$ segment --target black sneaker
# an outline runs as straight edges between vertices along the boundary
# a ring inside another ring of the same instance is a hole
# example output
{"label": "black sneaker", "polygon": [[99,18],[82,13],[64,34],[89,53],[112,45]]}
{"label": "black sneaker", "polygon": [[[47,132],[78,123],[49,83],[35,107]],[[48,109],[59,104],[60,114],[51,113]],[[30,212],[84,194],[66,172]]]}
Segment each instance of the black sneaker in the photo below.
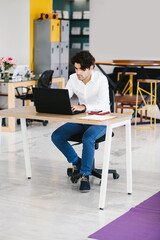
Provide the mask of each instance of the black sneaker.
{"label": "black sneaker", "polygon": [[72,175],[76,175],[80,173],[81,163],[81,158],[78,157],[78,159],[77,163],[72,165],[72,168],[68,168],[67,170],[67,174],[70,178]]}
{"label": "black sneaker", "polygon": [[80,180],[81,181],[80,186],[80,192],[81,192],[85,193],[90,191],[90,185],[89,180],[89,176],[83,175],[82,176]]}
{"label": "black sneaker", "polygon": [[74,172],[71,176],[71,178],[70,178],[72,183],[77,183],[80,178],[81,178],[81,174],[79,173],[75,174]]}
{"label": "black sneaker", "polygon": [[81,158],[78,157],[78,160],[75,165],[74,163],[72,166],[72,175],[76,175],[80,173],[81,163]]}

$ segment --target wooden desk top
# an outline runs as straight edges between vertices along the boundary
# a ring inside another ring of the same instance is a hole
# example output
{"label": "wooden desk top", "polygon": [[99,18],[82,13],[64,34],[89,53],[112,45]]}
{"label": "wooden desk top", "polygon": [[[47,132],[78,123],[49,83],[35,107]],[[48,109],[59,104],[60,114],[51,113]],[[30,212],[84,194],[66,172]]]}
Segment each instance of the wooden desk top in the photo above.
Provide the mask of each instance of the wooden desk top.
{"label": "wooden desk top", "polygon": [[96,62],[96,64],[103,65],[119,66],[133,66],[131,65],[136,66],[160,66],[160,61],[156,60],[111,60],[113,61],[100,62]]}
{"label": "wooden desk top", "polygon": [[[35,83],[39,82],[38,81],[38,79],[28,79],[24,78],[20,81],[16,81],[15,79],[11,79],[3,80],[5,79],[0,79],[0,83],[6,83],[13,84],[11,83],[15,84],[28,83],[32,83],[30,84]],[[52,78],[52,83],[65,81],[64,80],[66,79],[63,77],[55,77],[57,78]]]}
{"label": "wooden desk top", "polygon": [[77,119],[80,118],[80,117],[88,115],[87,113],[78,114],[74,115],[69,115],[51,114],[41,113],[37,113],[34,106],[27,106],[23,107],[19,107],[2,110],[0,110],[0,116],[5,117],[13,117],[20,118],[46,120],[53,122],[64,122],[81,123],[85,124],[102,125],[108,125],[131,119],[132,115],[130,114],[125,114],[111,113],[110,115],[114,116],[118,116],[115,118],[110,120],[104,121],[98,121],[84,120]]}

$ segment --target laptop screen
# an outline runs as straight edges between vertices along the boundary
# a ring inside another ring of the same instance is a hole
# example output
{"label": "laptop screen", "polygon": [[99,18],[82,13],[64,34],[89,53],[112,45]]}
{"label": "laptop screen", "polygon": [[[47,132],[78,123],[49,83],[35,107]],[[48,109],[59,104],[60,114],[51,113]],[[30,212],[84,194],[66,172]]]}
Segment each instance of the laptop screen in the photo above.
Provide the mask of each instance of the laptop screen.
{"label": "laptop screen", "polygon": [[33,94],[36,110],[37,112],[46,113],[62,114],[66,114],[68,115],[72,114],[70,101],[68,91],[67,89],[53,89],[37,88],[33,88]]}

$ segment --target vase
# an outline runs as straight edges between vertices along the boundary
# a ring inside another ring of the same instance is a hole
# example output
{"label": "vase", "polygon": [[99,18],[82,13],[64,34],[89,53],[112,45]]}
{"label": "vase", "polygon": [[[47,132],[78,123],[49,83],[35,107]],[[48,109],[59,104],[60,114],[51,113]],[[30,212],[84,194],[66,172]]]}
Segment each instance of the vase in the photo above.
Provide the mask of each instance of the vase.
{"label": "vase", "polygon": [[8,71],[4,71],[4,77],[3,75],[4,80],[9,80],[9,72]]}

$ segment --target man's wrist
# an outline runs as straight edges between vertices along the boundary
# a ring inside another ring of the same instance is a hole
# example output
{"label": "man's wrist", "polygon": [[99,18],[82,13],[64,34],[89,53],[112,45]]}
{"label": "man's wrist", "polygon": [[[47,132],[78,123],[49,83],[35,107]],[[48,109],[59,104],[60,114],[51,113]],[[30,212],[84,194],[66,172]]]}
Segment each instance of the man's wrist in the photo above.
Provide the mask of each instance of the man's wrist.
{"label": "man's wrist", "polygon": [[84,111],[86,111],[87,107],[86,109],[86,105],[82,104],[83,107],[84,105]]}

